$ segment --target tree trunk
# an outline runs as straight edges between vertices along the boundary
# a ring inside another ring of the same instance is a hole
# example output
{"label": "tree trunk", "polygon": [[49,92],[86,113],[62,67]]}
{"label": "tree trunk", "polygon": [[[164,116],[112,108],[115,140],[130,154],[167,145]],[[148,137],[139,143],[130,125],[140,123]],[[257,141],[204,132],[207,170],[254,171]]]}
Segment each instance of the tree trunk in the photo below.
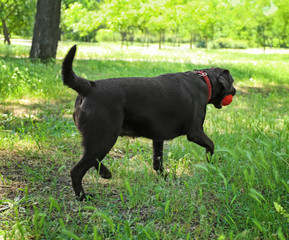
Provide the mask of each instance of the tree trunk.
{"label": "tree trunk", "polygon": [[146,46],[145,45],[146,39],[146,31],[144,31],[142,35],[143,35],[142,47]]}
{"label": "tree trunk", "polygon": [[163,33],[159,32],[159,49],[161,49],[162,39],[162,34]]}
{"label": "tree trunk", "polygon": [[160,30],[159,33],[159,49],[162,49],[162,43],[164,45],[165,34],[165,30]]}
{"label": "tree trunk", "polygon": [[193,45],[193,33],[191,31],[190,38],[190,49],[192,49]]}
{"label": "tree trunk", "polygon": [[266,38],[265,31],[265,27],[261,30],[263,30],[262,33],[262,38],[263,42],[262,43],[263,47],[263,51],[265,55],[266,47]]}
{"label": "tree trunk", "polygon": [[163,30],[163,34],[162,41],[163,46],[165,46],[166,32],[167,31]]}
{"label": "tree trunk", "polygon": [[58,42],[60,38],[60,30],[59,26],[60,20],[60,14],[61,0],[37,0],[37,11],[36,13],[34,29],[32,45],[30,53],[30,58],[40,58],[41,60],[45,60],[51,58],[55,58],[56,56]]}
{"label": "tree trunk", "polygon": [[130,35],[130,39],[129,39],[132,46],[134,43],[135,35],[134,34],[134,30],[131,30]]}
{"label": "tree trunk", "polygon": [[146,30],[146,47],[148,48],[149,47],[150,39],[150,34],[148,30]]}
{"label": "tree trunk", "polygon": [[2,18],[1,18],[3,30],[4,38],[4,45],[7,41],[8,45],[11,45],[10,36],[10,34],[6,24],[6,21]]}
{"label": "tree trunk", "polygon": [[127,32],[126,31],[122,31],[120,32],[121,36],[121,48],[123,48],[124,44],[125,40],[126,42],[127,36]]}

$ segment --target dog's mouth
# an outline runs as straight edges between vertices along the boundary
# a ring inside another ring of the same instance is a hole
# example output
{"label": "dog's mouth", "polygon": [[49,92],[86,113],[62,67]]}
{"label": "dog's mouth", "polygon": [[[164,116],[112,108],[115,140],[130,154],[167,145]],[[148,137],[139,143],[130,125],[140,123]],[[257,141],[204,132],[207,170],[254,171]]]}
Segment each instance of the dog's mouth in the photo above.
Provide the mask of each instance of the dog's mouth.
{"label": "dog's mouth", "polygon": [[217,109],[221,109],[223,107],[221,102],[217,103],[214,104],[214,105]]}
{"label": "dog's mouth", "polygon": [[234,88],[233,87],[233,91],[229,93],[228,93],[224,96],[223,97],[218,99],[214,104],[213,102],[214,106],[218,109],[221,109],[222,107],[230,104],[231,102],[230,102],[226,104],[223,102],[225,98],[229,96],[230,94],[232,98],[231,99],[232,102],[233,95],[234,97],[236,93],[236,89]]}
{"label": "dog's mouth", "polygon": [[222,101],[225,96],[221,97],[220,97],[216,99],[214,99],[216,100],[211,103],[213,104],[215,108],[220,109],[223,107],[222,102]]}

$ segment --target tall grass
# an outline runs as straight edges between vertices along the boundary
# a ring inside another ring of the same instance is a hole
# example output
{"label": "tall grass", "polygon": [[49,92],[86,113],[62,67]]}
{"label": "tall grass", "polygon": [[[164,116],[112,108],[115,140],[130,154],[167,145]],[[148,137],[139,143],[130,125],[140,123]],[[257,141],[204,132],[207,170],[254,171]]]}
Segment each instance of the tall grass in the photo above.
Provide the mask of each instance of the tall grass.
{"label": "tall grass", "polygon": [[[0,77],[1,99],[0,122],[0,234],[6,239],[193,239],[285,239],[289,237],[288,203],[289,197],[289,141],[288,54],[264,55],[225,51],[175,50],[169,49],[158,51],[139,48],[121,49],[109,45],[103,48],[80,44],[74,71],[90,79],[131,76],[154,76],[162,73],[184,71],[215,66],[228,68],[235,79],[238,92],[231,105],[220,110],[209,105],[204,128],[216,145],[216,151],[211,164],[206,163],[204,149],[180,137],[165,144],[164,163],[168,176],[166,181],[152,171],[152,158],[151,141],[142,138],[134,139],[120,138],[104,161],[114,174],[111,180],[100,179],[95,171],[91,170],[84,179],[85,188],[96,196],[92,201],[79,203],[75,200],[70,182],[69,169],[81,156],[80,138],[71,118],[75,93],[61,84],[61,60],[54,63],[43,64],[22,58],[0,57]],[[70,44],[66,43],[60,46],[59,58],[63,57]],[[82,52],[91,52],[88,57]]]}

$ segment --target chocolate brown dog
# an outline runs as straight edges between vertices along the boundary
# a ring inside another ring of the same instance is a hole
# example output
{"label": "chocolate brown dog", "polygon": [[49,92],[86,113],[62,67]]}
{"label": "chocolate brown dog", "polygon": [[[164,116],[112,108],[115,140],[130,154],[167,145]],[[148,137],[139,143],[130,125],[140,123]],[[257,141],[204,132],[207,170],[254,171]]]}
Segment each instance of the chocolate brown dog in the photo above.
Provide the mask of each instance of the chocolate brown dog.
{"label": "chocolate brown dog", "polygon": [[[185,134],[187,139],[205,148],[212,155],[214,151],[214,144],[203,130],[203,124],[205,117],[207,104],[211,103],[217,108],[221,108],[223,98],[228,95],[235,95],[236,91],[232,84],[234,80],[228,70],[218,68],[204,69],[202,74],[190,71],[186,72],[165,74],[155,77],[146,77],[114,78],[95,81],[90,81],[77,76],[72,69],[72,65],[77,46],[73,46],[68,53],[63,62],[62,69],[62,75],[63,83],[74,90],[79,94],[75,104],[74,120],[77,127],[82,134],[84,151],[83,157],[71,170],[72,183],[75,193],[81,201],[86,197],[82,185],[82,179],[86,172],[93,166],[99,171],[101,178],[111,178],[111,172],[100,162],[107,155],[119,136],[145,137],[153,140],[153,167],[158,172],[163,173],[163,142]],[[206,74],[209,78],[208,83],[203,79]]]}

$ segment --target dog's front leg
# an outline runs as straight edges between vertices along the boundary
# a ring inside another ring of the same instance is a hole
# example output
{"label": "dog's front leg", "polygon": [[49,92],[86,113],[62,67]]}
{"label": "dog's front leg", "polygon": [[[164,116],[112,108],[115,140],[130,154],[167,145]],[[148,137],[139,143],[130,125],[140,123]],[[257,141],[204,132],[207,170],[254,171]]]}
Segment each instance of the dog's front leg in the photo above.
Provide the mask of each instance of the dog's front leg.
{"label": "dog's front leg", "polygon": [[[200,128],[200,129],[196,131],[192,131],[191,133],[187,135],[188,140],[193,142],[205,148],[206,148],[206,152],[208,155],[208,153],[212,156],[214,153],[214,144],[210,138],[204,133],[202,128]],[[210,162],[210,157],[209,159],[207,155],[206,157],[208,162]]]}
{"label": "dog's front leg", "polygon": [[95,160],[93,164],[93,165],[97,171],[98,171],[100,176],[105,179],[110,179],[112,176],[111,172],[110,172],[106,166],[97,160]]}
{"label": "dog's front leg", "polygon": [[163,145],[164,141],[158,140],[153,140],[153,166],[154,170],[158,173],[163,174]]}

